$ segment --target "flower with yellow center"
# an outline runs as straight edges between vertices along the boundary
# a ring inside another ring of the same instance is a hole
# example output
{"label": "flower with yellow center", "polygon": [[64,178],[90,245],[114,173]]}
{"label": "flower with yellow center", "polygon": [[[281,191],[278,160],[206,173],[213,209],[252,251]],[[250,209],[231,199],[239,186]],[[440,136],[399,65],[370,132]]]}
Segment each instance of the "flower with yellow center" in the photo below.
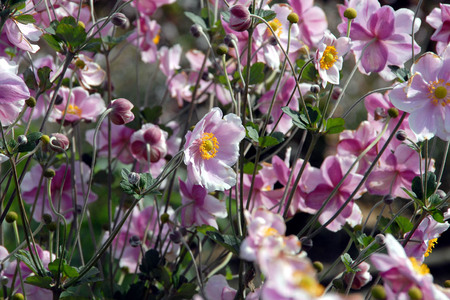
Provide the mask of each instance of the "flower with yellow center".
{"label": "flower with yellow center", "polygon": [[155,45],[157,45],[159,43],[160,39],[160,34],[159,33],[152,39],[154,40],[152,40]]}
{"label": "flower with yellow center", "polygon": [[215,157],[217,153],[219,148],[219,144],[216,137],[215,138],[214,134],[205,132],[206,133],[203,133],[199,147],[200,154],[202,158],[208,160]]}
{"label": "flower with yellow center", "polygon": [[425,252],[424,256],[427,257],[431,254],[432,250],[435,246],[435,245],[437,242],[437,238],[431,240],[429,240],[428,245],[428,247],[426,253]]}
{"label": "flower with yellow center", "polygon": [[417,274],[421,275],[425,275],[430,273],[430,271],[427,265],[425,264],[421,264],[413,257],[409,257],[409,259],[411,262],[414,270]]}
{"label": "flower with yellow center", "polygon": [[444,83],[444,79],[440,79],[429,83],[428,89],[429,93],[428,97],[429,97],[433,104],[436,106],[440,104],[444,107],[448,104],[450,103],[450,93],[448,93],[448,89],[450,89],[450,83]]}
{"label": "flower with yellow center", "polygon": [[[272,29],[276,34],[279,38],[281,36],[282,32],[282,23],[276,18],[269,22],[268,23]],[[269,34],[271,34],[271,33],[270,29],[267,29]]]}
{"label": "flower with yellow center", "polygon": [[323,286],[319,284],[315,278],[301,271],[295,271],[293,274],[294,279],[298,286],[302,289],[306,291],[311,295],[315,297],[319,297],[323,294],[324,290]]}
{"label": "flower with yellow center", "polygon": [[79,107],[75,105],[69,104],[67,109],[67,113],[70,114],[75,115],[81,118],[82,112],[82,111]]}
{"label": "flower with yellow center", "polygon": [[331,68],[338,59],[338,53],[335,48],[334,46],[327,46],[320,60],[320,68],[327,70]]}

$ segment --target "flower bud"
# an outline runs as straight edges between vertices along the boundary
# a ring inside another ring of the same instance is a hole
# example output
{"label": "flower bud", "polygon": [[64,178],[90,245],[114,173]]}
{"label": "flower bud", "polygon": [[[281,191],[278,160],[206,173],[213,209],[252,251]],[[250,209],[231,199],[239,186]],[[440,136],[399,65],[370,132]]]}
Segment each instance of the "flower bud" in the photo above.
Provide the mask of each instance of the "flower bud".
{"label": "flower bud", "polygon": [[19,145],[23,145],[27,143],[28,141],[27,137],[24,135],[20,135],[17,137],[17,141]]}
{"label": "flower bud", "polygon": [[203,72],[202,76],[202,80],[207,81],[213,80],[214,78],[214,76],[210,73],[206,71],[207,72]]}
{"label": "flower bud", "polygon": [[132,172],[128,174],[128,182],[133,185],[135,185],[139,183],[140,179],[140,175],[138,173]]}
{"label": "flower bud", "polygon": [[186,228],[185,227],[181,227],[179,230],[179,231],[182,236],[186,236],[188,232]]}
{"label": "flower bud", "polygon": [[126,124],[134,120],[135,116],[134,115],[131,111],[134,106],[129,100],[122,98],[118,98],[120,99],[113,100],[108,107],[112,109],[111,116],[111,121],[116,125],[121,125]]}
{"label": "flower bud", "polygon": [[315,85],[311,85],[310,90],[312,93],[317,94],[320,92],[320,86],[318,85],[313,84]]}
{"label": "flower bud", "polygon": [[353,8],[347,8],[344,12],[344,17],[350,20],[355,19],[357,16],[357,11]]}
{"label": "flower bud", "polygon": [[55,105],[59,105],[63,103],[63,99],[64,100],[62,96],[58,95],[57,94],[55,101],[54,105],[55,103]]}
{"label": "flower bud", "polygon": [[334,287],[338,290],[342,291],[344,288],[344,283],[342,279],[343,278],[337,278],[339,279],[334,279],[333,282]]}
{"label": "flower bud", "polygon": [[228,50],[228,46],[222,43],[221,45],[220,43],[216,50],[216,53],[220,56],[227,54],[229,49]]}
{"label": "flower bud", "polygon": [[127,29],[129,27],[130,23],[128,18],[122,13],[116,13],[112,16],[111,21],[114,25],[123,29]]}
{"label": "flower bud", "polygon": [[418,287],[412,287],[412,288],[408,290],[408,294],[411,300],[421,300],[423,297],[423,295],[421,291]]}
{"label": "flower bud", "polygon": [[376,299],[381,299],[379,300],[386,299],[386,292],[383,286],[381,285],[377,285],[373,287],[371,291],[372,296]]}
{"label": "flower bud", "polygon": [[300,239],[302,250],[307,251],[308,251],[313,247],[313,243],[312,239],[311,239],[308,237],[304,237],[300,238]]}
{"label": "flower bud", "polygon": [[31,108],[35,107],[36,103],[36,99],[35,98],[31,96],[31,97],[26,100],[25,101],[26,105]]}
{"label": "flower bud", "polygon": [[42,218],[45,224],[47,225],[51,223],[52,221],[52,216],[49,214],[45,213],[44,215],[43,213],[43,218]]}
{"label": "flower bud", "polygon": [[249,10],[244,6],[239,4],[232,6],[229,10],[230,14],[230,18],[229,23],[231,29],[240,32],[244,31],[250,28],[251,24],[251,19]]}
{"label": "flower bud", "polygon": [[331,98],[334,100],[338,100],[340,96],[342,93],[342,88],[338,87],[334,87],[333,91],[332,92]]}
{"label": "flower bud", "polygon": [[273,46],[277,46],[277,40],[274,36],[271,36],[270,38],[269,36],[268,43]]}
{"label": "flower bud", "polygon": [[392,204],[394,202],[395,198],[390,194],[386,195],[383,198],[384,203],[388,205]]}
{"label": "flower bud", "polygon": [[68,138],[63,134],[59,133],[53,133],[50,138],[50,148],[54,151],[59,153],[63,153],[65,151],[69,148],[70,142]]}
{"label": "flower bud", "polygon": [[7,285],[9,280],[8,277],[4,276],[2,276],[0,281],[1,283],[1,285],[5,286]]}
{"label": "flower bud", "polygon": [[47,223],[47,227],[50,232],[54,232],[56,230],[57,226],[56,222],[52,222],[48,224]]}
{"label": "flower bud", "polygon": [[319,261],[314,261],[313,264],[313,266],[318,273],[320,273],[323,269],[324,268],[323,264]]}
{"label": "flower bud", "polygon": [[17,213],[12,211],[10,212],[8,212],[5,218],[6,222],[8,223],[12,223],[16,221],[17,221],[18,217]]}
{"label": "flower bud", "polygon": [[232,33],[225,35],[223,42],[230,48],[234,48],[234,44],[233,41],[236,42],[238,41],[237,37]]}
{"label": "flower bud", "polygon": [[41,141],[44,142],[42,143],[46,145],[50,143],[50,137],[47,135],[44,135],[41,137]]}
{"label": "flower bud", "polygon": [[292,24],[294,24],[298,23],[299,19],[299,18],[298,14],[297,14],[293,12],[291,13],[287,16],[287,20]]}
{"label": "flower bud", "polygon": [[169,234],[169,237],[172,242],[176,244],[179,244],[181,242],[182,236],[179,231],[174,231],[173,233]]}
{"label": "flower bud", "polygon": [[21,293],[17,293],[13,295],[11,299],[14,300],[22,300],[24,299],[24,295]]}
{"label": "flower bud", "polygon": [[169,220],[169,215],[167,213],[163,213],[160,217],[161,223],[163,224],[168,222]]}
{"label": "flower bud", "polygon": [[388,109],[388,115],[392,118],[397,118],[399,114],[399,112],[397,108],[393,107],[392,107]]}
{"label": "flower bud", "polygon": [[351,284],[351,288],[356,290],[360,289],[368,283],[372,278],[369,271],[370,267],[370,265],[369,264],[365,262],[361,262],[358,266],[359,271],[355,271],[357,272],[353,274],[351,273],[346,273],[344,276],[344,282],[345,282],[347,286]]}
{"label": "flower bud", "polygon": [[55,175],[55,171],[53,169],[50,168],[46,169],[43,173],[44,177],[49,178],[53,178]]}
{"label": "flower bud", "polygon": [[381,234],[377,234],[375,237],[375,239],[376,243],[378,243],[380,245],[384,245],[385,243],[385,237],[384,235],[380,233]]}
{"label": "flower bud", "polygon": [[197,24],[193,24],[190,29],[190,31],[193,37],[198,38],[199,38],[203,30],[202,30],[201,26],[200,26]]}
{"label": "flower bud", "polygon": [[133,235],[129,240],[130,245],[134,248],[140,246],[142,243],[139,237],[135,235]]}
{"label": "flower bud", "polygon": [[442,199],[444,199],[446,195],[446,194],[443,190],[439,189],[436,191],[436,194]]}
{"label": "flower bud", "polygon": [[444,283],[444,287],[446,288],[450,288],[450,280],[446,280]]}
{"label": "flower bud", "polygon": [[396,136],[397,140],[401,141],[405,141],[407,139],[407,135],[405,131],[403,130],[399,130],[398,132],[397,130]]}

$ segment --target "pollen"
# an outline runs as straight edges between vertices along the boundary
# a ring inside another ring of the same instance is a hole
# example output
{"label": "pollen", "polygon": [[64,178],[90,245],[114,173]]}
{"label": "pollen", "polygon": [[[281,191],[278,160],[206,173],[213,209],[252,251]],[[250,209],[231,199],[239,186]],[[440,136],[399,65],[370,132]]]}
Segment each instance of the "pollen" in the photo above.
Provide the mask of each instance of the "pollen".
{"label": "pollen", "polygon": [[427,257],[431,254],[432,250],[435,246],[435,245],[437,242],[437,238],[431,240],[429,240],[428,245],[428,247],[426,253],[425,252],[424,256]]}
{"label": "pollen", "polygon": [[67,111],[68,114],[77,115],[79,117],[81,117],[82,113],[82,111],[79,107],[75,105],[69,104]]}
{"label": "pollen", "polygon": [[278,233],[278,232],[275,228],[271,227],[270,227],[266,229],[265,228],[264,235],[265,237],[277,235]]}
{"label": "pollen", "polygon": [[429,93],[428,96],[429,98],[435,106],[439,105],[439,104],[444,107],[448,104],[450,104],[450,92],[449,94],[450,86],[450,82],[444,83],[444,79],[440,79],[435,81],[429,82],[428,89]]}
{"label": "pollen", "polygon": [[317,297],[321,296],[322,295],[324,291],[324,287],[318,283],[316,279],[313,277],[303,272],[299,271],[295,271],[293,275],[295,281],[299,287],[303,289],[311,295]]}
{"label": "pollen", "polygon": [[[276,17],[275,19],[269,22],[268,22],[273,31],[275,32],[278,37],[280,37],[282,32],[282,24]],[[269,29],[266,29],[270,32],[268,33],[271,33]]]}
{"label": "pollen", "polygon": [[415,258],[413,257],[411,257],[409,258],[412,264],[413,268],[416,273],[421,275],[425,275],[430,273],[430,271],[427,265],[425,264],[419,264]]}
{"label": "pollen", "polygon": [[333,66],[334,64],[338,59],[338,53],[335,48],[334,46],[327,46],[320,60],[320,68],[323,69],[327,70]]}
{"label": "pollen", "polygon": [[204,159],[208,160],[216,156],[217,153],[219,148],[219,144],[216,137],[215,138],[214,134],[205,132],[202,136],[200,144],[199,149],[202,159]]}

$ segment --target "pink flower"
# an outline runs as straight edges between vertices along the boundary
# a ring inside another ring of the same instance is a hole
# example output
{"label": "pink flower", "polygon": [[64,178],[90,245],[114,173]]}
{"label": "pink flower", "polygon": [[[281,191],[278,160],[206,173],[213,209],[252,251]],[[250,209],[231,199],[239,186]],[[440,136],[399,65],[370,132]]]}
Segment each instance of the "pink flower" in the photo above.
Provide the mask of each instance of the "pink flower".
{"label": "pink flower", "polygon": [[106,109],[105,103],[99,94],[96,93],[91,95],[82,87],[76,87],[71,90],[65,87],[61,87],[58,93],[63,98],[63,102],[60,104],[55,106],[52,116],[58,121],[62,121],[67,106],[67,111],[65,115],[64,124],[73,123],[84,120],[86,122],[94,122],[100,114]]}
{"label": "pink flower", "polygon": [[136,7],[139,12],[145,15],[151,16],[156,10],[158,8],[164,5],[170,4],[175,2],[175,0],[137,0],[139,1],[134,1],[130,4],[135,7]]}
{"label": "pink flower", "polygon": [[41,47],[31,43],[30,41],[37,42],[42,34],[42,31],[32,23],[26,24],[17,21],[13,18],[9,18],[4,24],[4,28],[7,35],[9,41],[15,46],[23,50],[28,51],[32,53],[36,53]]}
{"label": "pink flower", "polygon": [[352,284],[351,288],[354,289],[359,289],[364,286],[372,280],[372,277],[369,271],[370,267],[369,263],[363,262],[362,262],[356,267],[360,270],[356,272],[354,277],[352,273],[346,273],[344,276],[344,281],[345,281],[347,285]]}
{"label": "pink flower", "polygon": [[15,63],[8,61],[4,58],[0,58],[0,118],[3,126],[6,126],[14,122],[22,110],[26,99],[30,98],[30,94],[28,88],[24,82],[17,74],[18,67]]}
{"label": "pink flower", "polygon": [[231,288],[223,275],[214,275],[208,280],[204,288],[204,292],[206,299],[211,300],[215,299],[219,300],[231,300],[235,299],[235,296],[237,292],[236,290]]}
{"label": "pink flower", "polygon": [[225,202],[218,199],[208,194],[208,192],[201,186],[192,184],[189,180],[185,182],[179,179],[180,191],[183,207],[181,211],[181,225],[188,227],[195,225],[209,225],[218,229],[216,218],[224,218],[227,216],[227,212]]}
{"label": "pink flower", "polygon": [[141,53],[141,58],[143,62],[148,63],[152,63],[156,61],[158,56],[157,53],[157,45],[160,39],[159,32],[160,34],[160,25],[156,21],[152,20],[147,16],[144,16],[139,18],[136,22],[139,22],[139,27],[136,25],[138,29],[129,36],[127,40],[140,49]]}
{"label": "pink flower", "polygon": [[[346,2],[346,6],[340,6],[339,9],[343,21],[338,28],[342,36],[347,33],[347,20],[343,15],[344,10],[349,7],[354,8],[357,12],[357,17],[352,21],[350,35],[352,42],[352,51],[355,56],[355,61],[362,60],[358,64],[358,68],[362,73],[367,74],[374,72],[379,72],[382,77],[387,80],[393,80],[395,76],[388,67],[388,65],[394,65],[401,66],[412,57],[411,44],[411,31],[414,12],[408,9],[400,9],[395,11],[389,6],[380,7],[378,0],[351,0]],[[416,19],[414,29],[416,33],[420,26],[420,19]],[[414,42],[414,47],[415,53],[420,53],[420,47]]]}
{"label": "pink flower", "polygon": [[444,4],[440,3],[440,8],[434,8],[431,12],[426,18],[426,22],[432,26],[436,30],[431,37],[431,40],[436,41],[436,50],[439,54],[443,52],[450,42],[450,4]]}
{"label": "pink flower", "polygon": [[[323,203],[341,180],[354,161],[354,157],[329,156],[323,162],[320,169],[322,176],[322,180],[312,192],[307,195],[306,200],[306,206],[316,211],[321,207]],[[319,217],[319,222],[323,224],[330,220],[333,215],[340,209],[362,179],[362,175],[354,173],[356,169],[355,167],[347,177],[339,188],[337,192],[331,199]],[[353,198],[345,207],[341,213],[327,226],[327,229],[335,232],[339,230],[347,223],[353,226],[360,224],[362,217],[361,211],[356,203],[355,204]],[[359,191],[354,198],[355,199],[360,197],[363,191]]]}
{"label": "pink flower", "polygon": [[100,86],[104,81],[106,77],[106,73],[100,66],[100,65],[93,61],[93,59],[83,54],[79,54],[77,58],[73,61],[72,68],[74,68],[79,79],[80,84],[86,89],[92,89],[93,87]]}
{"label": "pink flower", "polygon": [[180,68],[180,62],[182,50],[181,46],[178,44],[174,46],[170,48],[169,48],[165,46],[160,49],[159,52],[160,62],[161,60],[160,66],[159,64],[160,69],[164,75],[168,78],[171,78],[174,74],[175,76],[175,71]]}
{"label": "pink flower", "polygon": [[209,191],[218,190],[222,191],[230,188],[236,184],[236,175],[231,167],[236,163],[239,155],[239,143],[245,136],[245,130],[239,117],[233,114],[229,114],[222,118],[222,111],[218,108],[213,108],[210,112],[203,117],[196,125],[194,129],[186,134],[186,142],[184,148],[184,161],[187,166],[189,180],[195,184],[199,184]]}
{"label": "pink flower", "polygon": [[408,292],[413,287],[421,289],[423,299],[447,299],[433,284],[433,277],[429,274],[429,270],[427,266],[419,263],[413,258],[408,258],[403,248],[399,243],[392,235],[387,234],[385,242],[388,254],[382,254],[376,253],[372,254],[371,259],[374,266],[378,269],[383,280],[388,300],[399,299],[409,299]]}
{"label": "pink flower", "polygon": [[135,117],[131,110],[135,106],[128,100],[123,98],[119,98],[112,101],[108,107],[112,109],[111,116],[111,122],[115,124],[116,125],[123,125],[128,123],[134,120]]}
{"label": "pink flower", "polygon": [[58,133],[52,133],[50,137],[50,142],[49,147],[53,150],[60,153],[69,149],[70,143],[69,139],[64,134]]}
{"label": "pink flower", "polygon": [[389,95],[393,104],[399,109],[410,113],[409,120],[410,127],[420,140],[425,139],[430,139],[435,135],[444,140],[450,140],[450,99],[450,48],[446,49],[441,57],[429,52],[422,55],[415,63],[412,67],[412,77],[406,82],[396,85]]}
{"label": "pink flower", "polygon": [[[76,199],[73,199],[71,179],[72,174],[70,167],[63,164],[57,169],[51,183],[51,195],[54,208],[58,211],[58,207],[60,204],[60,212],[68,221],[72,221],[74,209],[78,209],[73,205],[83,205],[85,198],[84,192],[87,190],[87,182],[89,178],[90,169],[86,164],[77,162],[75,163],[76,189]],[[33,215],[34,220],[41,222],[43,214],[50,214],[55,221],[57,216],[53,214],[48,200],[47,191],[47,182],[45,178],[41,179],[43,171],[41,165],[35,165],[25,176],[21,186],[24,201],[28,204],[32,205],[36,202]],[[91,191],[87,200],[89,202],[94,202],[98,196]]]}
{"label": "pink flower", "polygon": [[168,136],[167,132],[160,129],[158,125],[148,123],[143,125],[141,129],[133,133],[130,140],[130,146],[131,152],[134,157],[141,162],[145,162],[149,161],[153,163],[158,161],[166,156],[167,152],[167,145],[166,140]]}
{"label": "pink flower", "polygon": [[350,49],[351,45],[349,38],[343,37],[336,39],[335,36],[328,31],[326,31],[321,41],[319,42],[318,49],[315,56],[315,65],[317,69],[322,80],[322,86],[325,87],[328,82],[337,85],[339,84],[339,71],[342,69],[343,57]]}

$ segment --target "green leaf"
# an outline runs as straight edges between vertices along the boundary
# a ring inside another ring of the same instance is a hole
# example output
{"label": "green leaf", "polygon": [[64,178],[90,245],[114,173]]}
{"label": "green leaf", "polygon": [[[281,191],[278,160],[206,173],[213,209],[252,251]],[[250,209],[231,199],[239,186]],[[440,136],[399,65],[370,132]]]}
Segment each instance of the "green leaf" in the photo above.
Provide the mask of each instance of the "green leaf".
{"label": "green leaf", "polygon": [[[11,11],[14,10],[21,10],[25,8],[26,4],[25,5],[26,0],[10,0],[9,3],[9,8]],[[3,0],[2,3],[4,2]]]}
{"label": "green leaf", "polygon": [[58,52],[62,52],[62,42],[54,36],[48,33],[44,34],[43,34],[42,38],[46,41],[48,45],[56,51]]}
{"label": "green leaf", "polygon": [[34,149],[37,145],[39,143],[40,139],[43,135],[41,132],[34,132],[27,135],[27,143],[19,146],[16,151],[21,153],[24,152],[28,152],[34,150]]}
{"label": "green leaf", "polygon": [[[243,172],[246,174],[248,174],[252,175],[254,171],[255,167],[255,164],[253,162],[249,162],[244,164]],[[261,167],[263,166],[257,165],[256,168],[256,174],[258,174],[258,171],[263,168]]]}
{"label": "green leaf", "polygon": [[239,250],[241,241],[235,237],[231,235],[223,235],[220,233],[216,231],[209,231],[205,233],[207,233],[208,237],[228,250],[232,252],[237,255],[239,254]]}
{"label": "green leaf", "polygon": [[25,82],[28,88],[33,90],[37,88],[38,86],[34,73],[31,69],[32,68],[27,68],[23,74],[24,78],[24,82]]}
{"label": "green leaf", "polygon": [[306,123],[308,122],[304,122],[302,116],[299,112],[295,111],[290,108],[286,106],[287,107],[282,107],[282,110],[284,113],[292,118],[293,124],[301,129],[306,129],[308,124]]}
{"label": "green leaf", "polygon": [[53,283],[53,279],[50,277],[49,276],[43,277],[35,275],[34,276],[30,276],[25,279],[25,283],[29,284],[43,288],[47,289],[51,289],[51,284]]}
{"label": "green leaf", "polygon": [[413,226],[413,225],[409,220],[408,218],[402,216],[398,216],[395,220],[395,221],[399,227],[400,230],[403,234],[408,232],[412,230]]}
{"label": "green leaf", "polygon": [[18,259],[27,265],[33,273],[37,274],[39,273],[36,267],[33,262],[30,252],[23,250],[18,250],[16,254],[13,255]]}
{"label": "green leaf", "polygon": [[199,16],[190,12],[184,12],[185,16],[190,19],[193,23],[199,25],[203,30],[207,31],[208,29],[208,28],[204,20]]}
{"label": "green leaf", "polygon": [[341,255],[341,260],[346,268],[346,271],[352,273],[353,271],[352,267],[351,269],[351,263],[352,265],[353,261],[351,257],[348,253],[344,253],[346,254]]}
{"label": "green leaf", "polygon": [[160,260],[160,256],[158,251],[154,249],[151,249],[146,252],[145,253],[144,257],[143,257],[141,265],[139,266],[139,270],[145,274],[149,274],[151,271],[157,267]]}
{"label": "green leaf", "polygon": [[162,106],[156,106],[152,107],[148,107],[141,111],[142,116],[146,121],[148,123],[157,123],[163,112],[163,110]]}
{"label": "green leaf", "polygon": [[[92,267],[85,275],[76,282],[73,286],[96,282],[105,280],[100,276],[99,275],[99,271],[96,267]],[[81,271],[81,269],[78,270]]]}
{"label": "green leaf", "polygon": [[169,298],[171,300],[192,299],[193,296],[198,293],[196,289],[197,287],[197,285],[193,283],[183,283],[179,289],[177,290],[176,295],[173,296]]}
{"label": "green leaf", "polygon": [[381,216],[379,220],[379,228],[382,232],[384,229],[384,233],[390,233],[396,236],[399,234],[400,229],[397,223],[395,222],[393,222],[387,229],[386,227],[387,225],[390,221],[390,219],[385,217]]}
{"label": "green leaf", "polygon": [[255,124],[251,122],[247,122],[246,125],[246,135],[252,140],[256,142],[258,142],[259,136],[258,130],[259,130],[258,126]]}
{"label": "green leaf", "polygon": [[230,17],[230,13],[228,10],[226,11],[221,12],[221,14],[223,21],[226,21],[224,22],[229,23]]}
{"label": "green leaf", "polygon": [[275,137],[269,136],[264,136],[259,138],[259,146],[263,148],[274,146],[279,144],[280,143]]}
{"label": "green leaf", "polygon": [[277,143],[282,143],[285,139],[285,137],[283,133],[281,132],[275,131],[277,132],[273,132],[270,136],[274,138],[279,142]]}
{"label": "green leaf", "polygon": [[[427,188],[426,199],[427,199],[433,194],[437,187],[436,176],[434,173],[429,171],[427,174]],[[412,191],[416,194],[417,198],[422,199],[423,199],[424,195],[423,196],[422,179],[420,176],[416,176],[412,181],[412,185],[411,187]]]}
{"label": "green leaf", "polygon": [[268,22],[272,20],[276,17],[276,13],[274,11],[270,10],[261,10],[263,9],[255,11],[255,14],[261,17]]}
{"label": "green leaf", "polygon": [[360,232],[362,231],[357,231],[356,234],[356,238],[358,242],[361,246],[365,248],[366,247],[375,239],[371,236],[368,236],[364,233]]}
{"label": "green leaf", "polygon": [[57,26],[55,31],[55,35],[61,39],[66,42],[66,43],[72,51],[76,48],[82,45],[86,40],[87,34],[84,27],[77,23],[73,17],[64,17]]}
{"label": "green leaf", "polygon": [[430,208],[434,208],[440,205],[443,201],[443,200],[439,195],[435,194],[434,193],[431,197],[430,195],[429,202],[429,206]]}
{"label": "green leaf", "polygon": [[99,38],[93,38],[89,40],[80,50],[85,51],[94,52],[96,53],[100,51],[101,49],[102,44],[102,40]]}
{"label": "green leaf", "polygon": [[[250,68],[250,75],[249,84],[251,85],[260,83],[264,81],[265,76],[264,72],[265,64],[261,62],[259,62],[252,64],[252,66]],[[244,69],[243,74],[246,74],[246,69],[244,66]]]}
{"label": "green leaf", "polygon": [[307,81],[313,82],[316,81],[316,80],[318,73],[316,69],[315,68],[314,64],[309,63],[305,68],[302,74],[302,79],[304,79]]}
{"label": "green leaf", "polygon": [[444,223],[444,216],[443,212],[437,209],[436,209],[432,211],[431,210],[431,214],[434,220],[440,223]]}
{"label": "green leaf", "polygon": [[52,70],[49,67],[45,66],[43,67],[38,69],[38,72],[37,72],[39,80],[39,87],[41,91],[42,92],[43,92],[51,88],[52,87],[52,83],[50,80],[50,74]]}
{"label": "green leaf", "polygon": [[197,232],[199,232],[205,235],[207,235],[208,230],[209,231],[213,232],[218,230],[217,229],[209,225],[203,225],[201,226],[197,226],[196,228]]}
{"label": "green leaf", "polygon": [[26,24],[35,23],[36,21],[32,15],[23,14],[25,15],[20,15],[14,16],[14,19],[19,22],[23,24]]}
{"label": "green leaf", "polygon": [[345,125],[345,120],[342,118],[331,118],[327,120],[326,125],[326,132],[330,134],[334,134],[339,133],[345,130],[344,123]]}
{"label": "green leaf", "polygon": [[389,69],[395,74],[400,81],[401,82],[403,82],[408,81],[411,76],[411,71],[410,73],[409,69],[403,68],[398,67],[400,66],[392,65],[388,65]]}

